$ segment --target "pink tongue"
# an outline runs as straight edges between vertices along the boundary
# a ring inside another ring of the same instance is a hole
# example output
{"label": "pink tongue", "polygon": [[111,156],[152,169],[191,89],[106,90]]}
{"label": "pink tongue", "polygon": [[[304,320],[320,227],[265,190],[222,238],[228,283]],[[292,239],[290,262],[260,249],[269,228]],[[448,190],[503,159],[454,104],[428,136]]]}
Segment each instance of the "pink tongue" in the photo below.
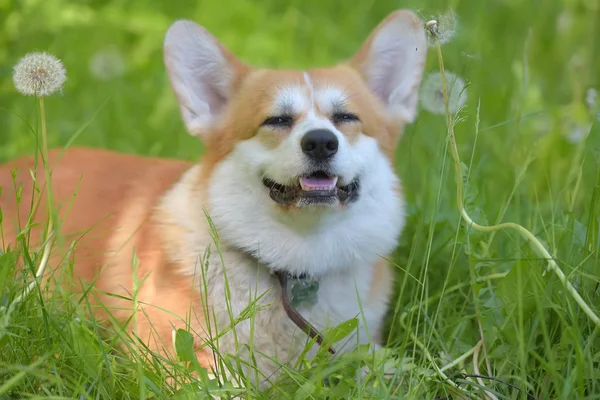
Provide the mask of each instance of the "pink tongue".
{"label": "pink tongue", "polygon": [[329,178],[317,177],[303,177],[302,182],[305,189],[312,190],[318,190],[320,189],[325,190],[329,190],[334,184],[334,177]]}

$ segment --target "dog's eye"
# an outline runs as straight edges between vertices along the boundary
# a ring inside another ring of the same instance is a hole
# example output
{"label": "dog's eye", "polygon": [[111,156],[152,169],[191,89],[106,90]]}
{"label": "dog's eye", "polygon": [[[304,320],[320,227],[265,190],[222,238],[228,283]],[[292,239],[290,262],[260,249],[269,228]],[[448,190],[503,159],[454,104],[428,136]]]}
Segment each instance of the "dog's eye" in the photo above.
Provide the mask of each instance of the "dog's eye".
{"label": "dog's eye", "polygon": [[334,123],[335,124],[360,121],[359,117],[357,115],[350,113],[342,113],[341,112],[333,114],[332,119]]}
{"label": "dog's eye", "polygon": [[293,117],[289,115],[281,115],[279,116],[275,116],[267,118],[261,125],[262,126],[268,126],[278,128],[288,128],[292,126],[294,121],[293,122]]}

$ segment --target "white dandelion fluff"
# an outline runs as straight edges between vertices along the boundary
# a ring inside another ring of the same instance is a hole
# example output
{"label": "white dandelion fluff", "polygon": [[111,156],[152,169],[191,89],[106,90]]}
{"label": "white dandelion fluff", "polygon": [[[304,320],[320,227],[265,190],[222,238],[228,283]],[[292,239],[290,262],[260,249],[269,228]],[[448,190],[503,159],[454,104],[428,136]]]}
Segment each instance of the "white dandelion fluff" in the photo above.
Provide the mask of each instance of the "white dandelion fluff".
{"label": "white dandelion fluff", "polygon": [[585,140],[588,136],[591,130],[591,124],[587,125],[582,125],[578,123],[572,123],[570,127],[567,132],[566,137],[569,142],[575,144],[579,143]]}
{"label": "white dandelion fluff", "polygon": [[[433,114],[445,114],[444,96],[441,73],[434,73],[428,75],[425,79],[420,90],[420,96],[422,107]],[[453,114],[463,107],[467,100],[467,92],[464,80],[452,72],[445,71],[448,93],[449,112]]]}
{"label": "white dandelion fluff", "polygon": [[90,71],[93,76],[101,80],[108,80],[123,75],[126,68],[126,64],[123,56],[117,47],[107,47],[94,53],[90,59],[89,66]]}
{"label": "white dandelion fluff", "polygon": [[433,46],[437,43],[442,45],[450,42],[456,33],[458,22],[457,15],[451,10],[445,14],[430,20],[425,23],[425,29],[427,33],[429,46]]}
{"label": "white dandelion fluff", "polygon": [[598,91],[594,88],[589,88],[586,92],[586,98],[585,102],[588,109],[593,112],[596,108],[597,104]]}
{"label": "white dandelion fluff", "polygon": [[26,54],[14,67],[13,81],[17,91],[24,95],[30,95],[40,97],[48,96],[61,89],[66,79],[66,71],[61,61],[53,55],[45,52],[34,52]]}

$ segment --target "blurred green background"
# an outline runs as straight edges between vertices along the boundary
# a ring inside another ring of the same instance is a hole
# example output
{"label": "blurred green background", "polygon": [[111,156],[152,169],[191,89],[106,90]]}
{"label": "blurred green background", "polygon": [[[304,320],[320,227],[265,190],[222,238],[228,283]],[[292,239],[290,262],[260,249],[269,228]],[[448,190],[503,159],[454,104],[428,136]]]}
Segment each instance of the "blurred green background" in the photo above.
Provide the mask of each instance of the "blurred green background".
{"label": "blurred green background", "polygon": [[[446,68],[468,81],[468,102],[455,128],[465,171],[467,209],[479,223],[511,220],[523,224],[540,237],[587,302],[599,309],[598,231],[600,211],[598,160],[600,143],[593,91],[600,87],[600,0],[409,0],[405,1],[245,0],[132,0],[0,0],[0,162],[33,151],[34,139],[27,124],[37,125],[37,103],[16,93],[11,80],[12,67],[27,51],[49,51],[64,61],[69,78],[62,93],[46,99],[51,145],[61,146],[77,133],[75,144],[101,147],[134,153],[195,159],[202,153],[201,143],[186,134],[163,64],[162,43],[166,29],[177,18],[199,21],[245,62],[259,66],[304,68],[327,65],[349,58],[379,21],[396,8],[412,8],[426,20],[453,9],[458,19],[457,35],[443,49]],[[589,336],[592,328],[551,273],[542,276],[544,264],[515,234],[503,232],[491,235],[469,234],[458,228],[454,172],[446,152],[445,117],[422,111],[417,122],[409,126],[398,149],[398,168],[408,200],[408,225],[394,259],[399,263],[397,312],[452,285],[495,272],[511,272],[503,281],[478,285],[431,304],[408,324],[435,351],[457,355],[473,346],[484,331],[495,370],[502,376],[520,376],[542,392],[567,393],[599,376],[597,351],[600,347],[598,336]],[[391,337],[406,341],[396,319],[390,319]],[[587,356],[575,356],[569,342],[587,346]],[[427,73],[439,70],[433,50],[428,57]]]}
{"label": "blurred green background", "polygon": [[[50,144],[58,147],[77,134],[76,145],[87,145],[141,154],[197,159],[203,145],[186,133],[162,61],[162,42],[167,27],[178,18],[192,19],[202,24],[245,62],[259,66],[304,68],[332,64],[350,57],[374,27],[390,12],[399,8],[413,8],[425,21],[453,9],[457,17],[457,34],[444,48],[445,67],[468,81],[468,101],[456,130],[464,163],[472,162],[471,179],[476,182],[479,208],[489,215],[500,215],[512,191],[513,200],[523,194],[524,208],[517,220],[537,209],[542,218],[550,217],[561,207],[584,214],[586,196],[572,196],[566,188],[574,181],[581,144],[590,130],[593,114],[586,105],[587,91],[600,85],[600,0],[456,0],[358,1],[286,0],[193,0],[162,1],[154,0],[0,0],[0,162],[33,151],[34,140],[28,125],[37,125],[37,107],[34,100],[17,94],[11,81],[12,67],[27,51],[49,51],[65,62],[68,78],[62,93],[47,99]],[[411,205],[428,212],[427,204],[437,198],[437,188],[441,185],[441,198],[450,200],[440,208],[428,209],[438,217],[451,219],[454,230],[456,212],[453,203],[454,181],[446,177],[445,118],[422,111],[416,123],[409,126],[398,150],[398,168]],[[426,71],[435,72],[438,68],[434,52],[430,52]],[[480,136],[475,140],[476,112],[480,104]],[[593,184],[594,168],[586,171],[584,183]],[[524,181],[513,191],[518,174]]]}
{"label": "blurred green background", "polygon": [[[489,0],[439,1],[433,0],[379,1],[263,0],[185,0],[169,1],[147,0],[0,0],[0,103],[3,109],[0,119],[0,161],[31,150],[31,139],[21,118],[34,123],[36,109],[33,100],[17,95],[11,81],[12,66],[26,53],[34,50],[49,51],[64,61],[69,76],[62,95],[48,100],[49,121],[53,145],[60,145],[93,118],[76,143],[147,154],[195,157],[198,150],[197,142],[185,134],[163,66],[162,41],[168,25],[178,18],[192,19],[204,25],[245,61],[256,65],[305,67],[330,64],[349,57],[374,26],[392,10],[405,7],[417,10],[426,19],[453,8],[459,18],[458,35],[444,48],[447,67],[470,81],[468,111],[472,114],[478,101],[482,103],[482,127],[486,128],[516,118],[516,107],[523,114],[544,111],[546,116],[536,118],[540,126],[534,133],[548,135],[558,130],[552,117],[557,107],[583,100],[585,89],[599,82],[600,32],[596,24],[600,11],[597,0]],[[441,119],[431,122],[426,114],[414,127],[420,134],[404,144],[403,155],[422,153],[439,133]],[[485,133],[506,138],[501,145],[486,151],[488,157],[505,157],[520,138],[510,134],[515,124],[508,124]],[[531,33],[529,56],[530,80],[526,95],[522,96],[521,75],[525,43]],[[429,69],[436,69],[435,57],[429,57]]]}

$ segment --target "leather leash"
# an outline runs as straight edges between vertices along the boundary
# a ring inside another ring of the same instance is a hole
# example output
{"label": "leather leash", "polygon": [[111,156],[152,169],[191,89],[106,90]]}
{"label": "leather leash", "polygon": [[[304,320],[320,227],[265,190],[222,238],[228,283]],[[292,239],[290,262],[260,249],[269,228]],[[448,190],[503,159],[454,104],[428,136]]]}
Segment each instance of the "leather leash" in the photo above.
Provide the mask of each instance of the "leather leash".
{"label": "leather leash", "polygon": [[[324,338],[320,332],[316,329],[293,307],[287,294],[288,275],[285,273],[280,271],[276,271],[275,274],[278,278],[281,288],[281,301],[284,309],[287,315],[294,324],[308,335],[309,335],[311,339],[315,339],[319,346],[323,346]],[[333,355],[336,353],[332,346],[327,347],[327,351]]]}

